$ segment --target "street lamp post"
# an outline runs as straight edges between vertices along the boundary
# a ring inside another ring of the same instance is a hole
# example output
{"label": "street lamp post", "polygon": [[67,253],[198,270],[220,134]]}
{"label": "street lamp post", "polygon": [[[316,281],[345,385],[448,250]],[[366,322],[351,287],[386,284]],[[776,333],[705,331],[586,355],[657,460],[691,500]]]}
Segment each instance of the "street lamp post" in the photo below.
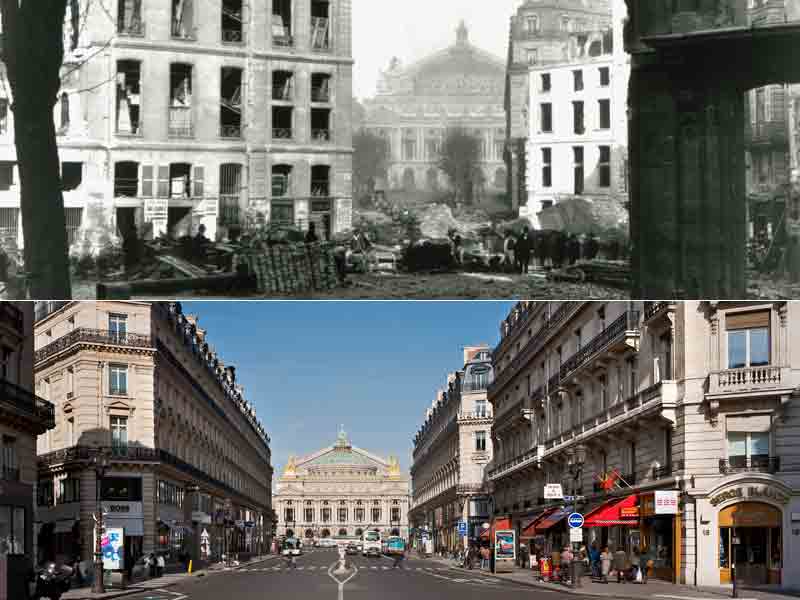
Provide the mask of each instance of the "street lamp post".
{"label": "street lamp post", "polygon": [[[568,468],[570,473],[573,477],[573,485],[574,511],[577,512],[578,506],[578,500],[580,488],[579,484],[586,459],[586,446],[579,444],[568,451]],[[579,555],[580,547],[580,542],[572,542],[573,548],[573,558],[571,566],[573,587],[582,587],[581,578],[582,562]]]}
{"label": "street lamp post", "polygon": [[100,594],[105,593],[103,577],[103,564],[102,547],[103,519],[101,483],[109,467],[109,459],[99,447],[92,458],[92,463],[96,476],[96,496],[97,510],[94,560],[94,573],[93,592]]}

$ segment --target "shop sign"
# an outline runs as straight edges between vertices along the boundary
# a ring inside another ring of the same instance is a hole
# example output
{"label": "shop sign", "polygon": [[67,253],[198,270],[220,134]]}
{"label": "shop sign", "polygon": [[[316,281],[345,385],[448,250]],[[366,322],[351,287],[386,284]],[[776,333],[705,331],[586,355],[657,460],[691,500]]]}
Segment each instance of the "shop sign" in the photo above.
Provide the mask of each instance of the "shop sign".
{"label": "shop sign", "polygon": [[639,507],[637,506],[635,507],[624,507],[620,509],[620,514],[621,518],[639,518]]}
{"label": "shop sign", "polygon": [[678,512],[678,491],[660,491],[658,490],[654,492],[655,514],[658,515],[676,515]]}
{"label": "shop sign", "polygon": [[124,558],[124,528],[106,528],[105,532],[101,538],[101,548],[103,560],[103,570],[121,570]]}
{"label": "shop sign", "polygon": [[546,500],[555,499],[563,499],[563,489],[561,484],[546,484],[544,487],[544,497]]}
{"label": "shop sign", "polygon": [[146,198],[144,201],[144,217],[145,221],[150,221],[162,219],[166,220],[168,217],[168,199]]}
{"label": "shop sign", "polygon": [[746,498],[755,500],[764,499],[771,499],[777,502],[784,504],[788,503],[789,497],[779,490],[769,487],[759,487],[752,486],[746,487],[735,488],[721,493],[711,498],[710,502],[712,506],[715,506],[729,500],[742,499]]}
{"label": "shop sign", "polygon": [[119,501],[117,502],[103,502],[102,505],[103,512],[107,515],[113,517],[115,516],[127,518],[139,518],[143,516],[142,503],[140,502],[125,502]]}

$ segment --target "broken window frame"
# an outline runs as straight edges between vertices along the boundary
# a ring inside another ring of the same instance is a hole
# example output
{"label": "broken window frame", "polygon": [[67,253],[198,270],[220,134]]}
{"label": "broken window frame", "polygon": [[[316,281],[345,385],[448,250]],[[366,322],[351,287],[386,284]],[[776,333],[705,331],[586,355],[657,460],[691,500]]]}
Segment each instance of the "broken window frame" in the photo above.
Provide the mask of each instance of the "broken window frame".
{"label": "broken window frame", "polygon": [[[271,198],[290,198],[292,195],[292,177],[294,169],[292,165],[286,164],[276,164],[272,166],[270,183],[271,187]],[[277,194],[275,190],[280,188]]]}
{"label": "broken window frame", "polygon": [[[243,112],[242,93],[243,69],[236,67],[221,67],[220,74],[220,113],[219,136],[224,139],[241,139],[243,135]],[[225,87],[233,73],[238,72],[238,85],[227,98],[225,95]]]}
{"label": "broken window frame", "polygon": [[[310,45],[313,52],[330,52],[332,49],[332,35],[331,2],[324,0],[311,0]],[[313,16],[315,6],[323,5],[327,5],[327,17]]]}
{"label": "broken window frame", "polygon": [[[294,92],[294,82],[295,72],[279,69],[272,72],[273,81],[272,86],[272,100],[290,102],[293,100]],[[283,79],[282,84],[281,82],[275,83],[276,75]]]}
{"label": "broken window frame", "polygon": [[[187,63],[170,63],[169,99],[168,110],[168,138],[193,138],[195,134],[193,114],[193,85],[194,65]],[[186,67],[183,78],[181,79],[180,67]]]}
{"label": "broken window frame", "polygon": [[[310,194],[312,198],[331,198],[331,176],[332,168],[328,165],[312,165],[311,168]],[[320,175],[323,171],[327,177],[323,178]]]}
{"label": "broken window frame", "polygon": [[172,0],[171,6],[170,27],[170,31],[171,39],[185,41],[197,41],[197,28],[195,21],[194,0]]}
{"label": "broken window frame", "polygon": [[223,226],[237,225],[240,221],[240,202],[243,190],[242,181],[243,165],[240,163],[224,163],[219,165],[219,224]]}
{"label": "broken window frame", "polygon": [[[244,44],[246,37],[244,19],[244,0],[222,0],[221,5],[221,16],[220,29],[221,41],[224,44]],[[226,3],[239,2],[238,15],[235,9],[226,7]],[[234,22],[238,22],[238,28],[226,27],[226,21],[229,23]]]}
{"label": "broken window frame", "polygon": [[[141,171],[142,167],[139,162],[128,160],[114,162],[114,169],[113,192],[115,198],[138,198],[140,193]],[[118,176],[118,169],[123,165],[135,165],[136,175],[136,179],[123,179]]]}
{"label": "broken window frame", "polygon": [[[279,106],[272,106],[272,140],[294,140],[294,120],[295,116],[293,107]],[[276,115],[283,113],[287,111],[290,117],[291,125],[289,128],[283,127],[275,127]]]}
{"label": "broken window frame", "polygon": [[[142,136],[142,130],[142,68],[142,62],[134,59],[119,59],[116,63],[116,80],[117,102],[115,118],[115,134],[119,136]],[[128,116],[130,123],[130,131],[120,128],[120,118],[124,109],[123,102],[127,104]],[[129,71],[121,70],[120,66],[137,66],[136,71]],[[131,77],[138,72],[138,79],[128,80],[129,72]]]}
{"label": "broken window frame", "polygon": [[120,35],[134,37],[144,37],[145,33],[145,24],[142,19],[141,8],[141,0],[119,0],[118,7],[117,32]]}
{"label": "broken window frame", "polygon": [[[312,73],[311,80],[311,99],[312,103],[330,103],[332,98],[331,89],[332,75],[329,73],[316,72],[318,73]],[[318,85],[315,85],[315,77],[318,81]]]}
{"label": "broken window frame", "polygon": [[[312,108],[309,112],[311,129],[311,138],[313,142],[322,143],[331,142],[333,137],[333,113],[332,109],[326,108]],[[324,114],[327,116],[327,127],[323,128],[313,127],[315,119],[314,118]]]}
{"label": "broken window frame", "polygon": [[[273,0],[273,10],[270,23],[271,29],[272,45],[276,47],[294,47],[293,25],[294,13],[293,0]],[[279,4],[285,4],[288,9],[288,15],[283,14],[274,11],[280,10]]]}

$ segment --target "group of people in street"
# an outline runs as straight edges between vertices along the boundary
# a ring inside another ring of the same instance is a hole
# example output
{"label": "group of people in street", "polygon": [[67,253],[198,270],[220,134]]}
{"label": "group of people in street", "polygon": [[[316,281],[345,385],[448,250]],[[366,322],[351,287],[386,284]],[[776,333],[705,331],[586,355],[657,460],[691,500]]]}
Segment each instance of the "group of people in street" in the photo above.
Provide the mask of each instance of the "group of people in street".
{"label": "group of people in street", "polygon": [[[503,237],[503,265],[505,271],[523,274],[528,274],[532,262],[542,268],[561,268],[564,264],[573,265],[580,260],[594,260],[599,256],[600,244],[597,238],[591,233],[584,235],[569,234],[555,231],[531,231],[526,225],[518,235],[511,230],[506,230]],[[611,249],[611,260],[616,259],[622,249]]]}
{"label": "group of people in street", "polygon": [[621,549],[612,552],[608,546],[601,547],[594,541],[589,547],[583,546],[577,551],[568,546],[561,551],[554,551],[548,555],[536,547],[531,555],[531,567],[539,570],[539,580],[553,580],[565,583],[570,582],[572,577],[572,563],[576,560],[590,572],[592,581],[607,584],[610,577],[615,577],[618,583],[634,582],[646,584],[648,579],[648,571],[651,565],[642,554],[638,546],[634,546],[630,554]]}

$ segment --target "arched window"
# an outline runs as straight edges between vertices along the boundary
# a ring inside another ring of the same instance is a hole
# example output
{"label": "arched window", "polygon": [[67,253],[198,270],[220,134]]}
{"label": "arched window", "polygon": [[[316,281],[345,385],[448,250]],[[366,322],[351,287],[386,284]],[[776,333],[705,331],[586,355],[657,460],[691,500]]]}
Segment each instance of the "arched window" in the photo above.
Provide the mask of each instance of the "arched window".
{"label": "arched window", "polygon": [[340,528],[338,534],[340,536],[347,536],[347,530],[344,528]]}

